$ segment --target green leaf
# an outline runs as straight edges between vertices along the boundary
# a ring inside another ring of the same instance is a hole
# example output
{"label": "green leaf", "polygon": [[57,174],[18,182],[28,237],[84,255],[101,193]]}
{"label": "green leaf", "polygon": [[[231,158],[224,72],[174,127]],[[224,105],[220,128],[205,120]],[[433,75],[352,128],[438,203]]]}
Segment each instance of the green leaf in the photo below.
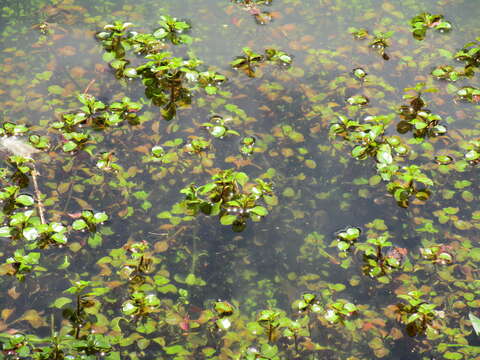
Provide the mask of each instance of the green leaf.
{"label": "green leaf", "polygon": [[168,32],[165,29],[161,28],[157,30],[153,33],[153,36],[159,39],[161,39],[167,36],[168,36]]}
{"label": "green leaf", "polygon": [[261,206],[256,206],[248,210],[250,211],[250,212],[260,216],[266,216],[268,214],[268,210],[265,207]]}
{"label": "green leaf", "polygon": [[40,73],[36,74],[36,78],[40,80],[50,80],[50,79],[53,74],[53,72],[51,71],[47,71]]}
{"label": "green leaf", "polygon": [[474,150],[469,150],[465,155],[465,159],[468,161],[474,161],[480,158],[480,153]]}
{"label": "green leaf", "polygon": [[122,310],[125,315],[130,315],[134,314],[137,310],[137,308],[133,303],[133,302],[129,300],[122,304]]}
{"label": "green leaf", "polygon": [[344,305],[344,309],[348,311],[349,312],[353,312],[357,310],[357,307],[352,303],[347,303]]}
{"label": "green leaf", "polygon": [[128,68],[123,71],[123,75],[129,78],[133,78],[137,76],[137,70],[134,68]]}
{"label": "green leaf", "polygon": [[59,244],[65,244],[67,241],[67,239],[64,233],[56,233],[51,236],[52,240]]}
{"label": "green leaf", "polygon": [[36,240],[39,236],[40,235],[37,229],[33,227],[28,227],[24,229],[22,233],[26,240],[31,241],[32,241]]}
{"label": "green leaf", "polygon": [[444,356],[445,359],[454,360],[459,360],[464,358],[462,354],[461,353],[453,352],[447,352],[449,351],[445,352],[443,356]]}
{"label": "green leaf", "polygon": [[237,218],[237,216],[235,215],[225,215],[221,217],[220,222],[223,225],[230,225],[234,223]]}
{"label": "green leaf", "polygon": [[383,146],[382,144],[382,146],[377,153],[377,160],[381,163],[387,164],[391,164],[393,162],[393,158],[392,158],[390,146],[387,145]]}
{"label": "green leaf", "polygon": [[232,67],[236,67],[246,62],[245,58],[239,58],[235,60],[230,63]]}
{"label": "green leaf", "polygon": [[63,151],[68,152],[75,150],[77,148],[77,144],[76,143],[72,141],[69,141],[62,146]]}
{"label": "green leaf", "polygon": [[216,303],[215,301],[214,310],[221,316],[227,316],[232,315],[234,310],[233,306],[229,303],[225,301],[217,301]]}
{"label": "green leaf", "polygon": [[262,356],[262,357],[266,357],[268,359],[273,359],[278,352],[278,350],[277,346],[273,345],[274,346],[267,344],[263,344],[261,348]]}
{"label": "green leaf", "polygon": [[174,345],[172,346],[164,347],[163,349],[166,353],[170,355],[175,354],[182,355],[186,355],[190,354],[183,346],[179,345]]}
{"label": "green leaf", "polygon": [[413,322],[421,317],[421,314],[417,313],[415,313],[410,316],[409,317],[406,322],[408,324],[412,323]]}
{"label": "green leaf", "polygon": [[32,196],[26,195],[20,195],[14,200],[18,203],[25,206],[30,206],[34,204],[34,200]]}
{"label": "green leaf", "polygon": [[205,90],[209,95],[213,95],[217,93],[217,87],[213,86],[207,86],[206,85]]}
{"label": "green leaf", "polygon": [[214,126],[211,130],[211,134],[215,137],[220,137],[224,136],[225,132],[226,132],[226,128],[224,126],[220,126]]}
{"label": "green leaf", "polygon": [[106,61],[104,62],[108,63],[114,60],[115,58],[115,52],[108,52],[104,53],[102,57],[103,61]]}
{"label": "green leaf", "polygon": [[66,255],[65,254],[63,261],[58,267],[59,270],[60,268],[60,270],[68,268],[70,265],[69,257]]}
{"label": "green leaf", "polygon": [[82,219],[78,219],[73,222],[72,227],[75,230],[82,230],[88,227],[87,223]]}
{"label": "green leaf", "polygon": [[237,172],[235,176],[236,181],[242,186],[244,186],[249,180],[249,179],[248,175],[242,172]]}
{"label": "green leaf", "polygon": [[469,315],[469,319],[471,322],[475,332],[478,335],[476,336],[480,336],[480,318],[477,317],[470,312]]}
{"label": "green leaf", "polygon": [[361,157],[363,156],[366,150],[366,148],[362,146],[356,146],[351,152],[352,156],[356,158]]}
{"label": "green leaf", "polygon": [[61,297],[59,298],[58,298],[52,303],[51,307],[54,307],[59,309],[64,307],[67,304],[71,303],[73,301],[69,298],[65,297]]}
{"label": "green leaf", "polygon": [[50,94],[59,95],[63,93],[63,88],[57,85],[52,85],[48,87],[48,91]]}
{"label": "green leaf", "polygon": [[190,275],[189,273],[185,279],[185,283],[190,286],[192,286],[196,284],[196,280],[197,280],[194,274],[192,273],[190,273]]}
{"label": "green leaf", "polygon": [[295,195],[296,194],[294,189],[290,187],[286,187],[283,192],[282,195],[286,197],[294,197]]}
{"label": "green leaf", "polygon": [[95,223],[98,224],[102,223],[108,220],[109,219],[107,214],[104,212],[97,212],[99,213],[95,213],[95,215],[93,217]]}
{"label": "green leaf", "polygon": [[0,227],[0,237],[7,237],[5,238],[11,237],[11,230],[13,229],[8,226],[2,226],[4,227]]}
{"label": "green leaf", "polygon": [[449,51],[444,49],[438,49],[438,53],[442,56],[445,57],[450,60],[451,59],[453,58],[453,54]]}
{"label": "green leaf", "polygon": [[102,243],[102,237],[100,233],[96,233],[89,237],[87,241],[90,247],[95,248],[101,245]]}
{"label": "green leaf", "polygon": [[352,245],[348,242],[344,241],[338,241],[337,246],[337,247],[340,251],[344,251],[348,250],[351,246]]}
{"label": "green leaf", "polygon": [[437,69],[439,68],[432,70],[432,75],[437,77],[441,77],[445,75],[445,71],[441,69]]}
{"label": "green leaf", "polygon": [[226,330],[228,330],[231,326],[231,320],[230,322],[229,318],[221,318],[223,319],[218,319],[216,322],[217,326],[221,329],[225,331]]}

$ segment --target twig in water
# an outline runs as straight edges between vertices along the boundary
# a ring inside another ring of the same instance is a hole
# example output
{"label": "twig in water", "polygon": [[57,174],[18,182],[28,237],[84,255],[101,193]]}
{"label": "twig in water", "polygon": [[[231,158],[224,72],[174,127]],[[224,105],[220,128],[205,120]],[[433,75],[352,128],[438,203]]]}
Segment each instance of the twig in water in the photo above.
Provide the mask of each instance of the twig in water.
{"label": "twig in water", "polygon": [[96,79],[92,79],[87,86],[84,91],[83,94],[87,94],[91,86],[95,83]]}
{"label": "twig in water", "polygon": [[41,198],[41,192],[40,192],[37,180],[37,175],[40,175],[38,171],[36,169],[35,165],[33,165],[32,177],[37,204],[38,210],[39,210],[39,214],[41,221],[42,224],[46,224],[44,213],[45,212],[43,204]]}

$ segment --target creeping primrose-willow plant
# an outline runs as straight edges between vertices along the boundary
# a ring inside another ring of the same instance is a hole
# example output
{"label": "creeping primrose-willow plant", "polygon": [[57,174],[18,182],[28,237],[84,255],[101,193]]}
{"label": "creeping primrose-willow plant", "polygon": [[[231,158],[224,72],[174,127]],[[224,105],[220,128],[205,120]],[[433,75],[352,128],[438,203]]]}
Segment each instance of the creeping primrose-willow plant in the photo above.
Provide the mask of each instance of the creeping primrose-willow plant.
{"label": "creeping primrose-willow plant", "polygon": [[232,120],[229,118],[224,118],[220,116],[216,115],[211,117],[210,122],[203,123],[202,125],[209,131],[211,135],[217,138],[222,138],[227,135],[235,135],[239,136],[240,134],[236,131],[231,129],[227,126],[227,122]]}
{"label": "creeping primrose-willow plant", "polygon": [[[457,66],[447,65],[438,65],[431,73],[434,77],[438,79],[452,81],[452,82],[456,81],[461,77],[471,78],[475,75],[475,71],[480,65],[480,38],[477,39],[464,45],[462,49],[453,54],[447,51],[444,52],[445,56],[450,57],[458,63],[459,62],[464,64],[462,69]],[[464,95],[457,94],[462,100]],[[472,102],[479,102],[478,98],[477,101]],[[462,89],[458,90],[462,92]],[[472,99],[466,99],[470,101]]]}
{"label": "creeping primrose-willow plant", "polygon": [[[191,98],[194,91],[202,88],[209,96],[218,93],[218,86],[225,81],[226,77],[214,71],[201,69],[202,62],[190,53],[188,57],[184,58],[172,56],[172,52],[164,51],[169,41],[172,45],[188,44],[192,43],[192,38],[183,32],[190,30],[190,25],[184,21],[166,15],[160,17],[160,27],[151,34],[141,33],[129,30],[134,24],[117,22],[105,26],[103,31],[98,33],[97,37],[107,52],[103,57],[115,71],[115,75],[119,78],[141,78],[145,88],[145,94],[151,100],[153,104],[162,107],[161,114],[167,120],[173,119],[176,114],[176,110],[191,103]],[[146,62],[136,67],[130,66],[131,60],[126,58],[127,52],[138,55],[143,55]],[[273,53],[272,57],[285,58],[283,53]]]}
{"label": "creeping primrose-willow plant", "polygon": [[86,123],[96,128],[103,128],[117,126],[124,120],[131,122],[135,120],[138,112],[142,109],[142,104],[134,101],[127,97],[123,97],[120,102],[115,102],[109,105],[97,100],[94,96],[87,94],[79,94],[77,97],[79,102],[83,104],[78,110],[63,114],[61,120],[53,123],[51,126],[61,132],[66,141],[61,148],[66,152],[75,151],[81,149],[90,137],[89,129],[85,130],[81,129]]}
{"label": "creeping primrose-willow plant", "polygon": [[465,44],[461,50],[460,50],[453,56],[455,60],[465,63],[465,67],[464,72],[465,76],[469,77],[473,77],[475,71],[473,70],[480,68],[480,37],[478,37],[473,41]]}
{"label": "creeping primrose-willow plant", "polygon": [[457,95],[460,100],[467,101],[473,103],[479,103],[480,101],[480,89],[474,87],[468,86],[462,88],[457,91]]}
{"label": "creeping primrose-willow plant", "polygon": [[[385,134],[387,125],[393,120],[391,115],[385,116],[369,116],[361,123],[342,116],[330,126],[330,136],[333,140],[338,135],[355,147],[351,151],[351,155],[358,160],[372,158],[376,159],[376,167],[378,173],[384,181],[388,181],[387,190],[393,194],[395,199],[400,206],[407,207],[409,198],[413,196],[421,200],[426,200],[430,193],[428,189],[417,187],[420,183],[426,186],[433,186],[433,181],[416,165],[405,166],[401,167],[399,163],[409,151],[409,147],[397,136],[389,136]],[[414,134],[432,134],[436,131],[436,136],[447,130],[438,124],[439,118],[425,111],[421,112],[417,110],[423,108],[424,103],[418,95],[412,101],[416,107],[411,110],[415,113],[407,125],[414,124],[417,130]]]}
{"label": "creeping primrose-willow plant", "polygon": [[384,60],[389,60],[390,58],[388,54],[387,55],[386,50],[390,45],[388,39],[392,36],[394,32],[393,31],[389,31],[385,33],[376,31],[374,31],[374,33],[375,37],[373,39],[369,44],[371,48],[376,50],[377,51],[379,55],[381,55]]}
{"label": "creeping primrose-willow plant", "polygon": [[191,184],[180,191],[185,195],[185,199],[178,205],[189,215],[195,215],[202,213],[212,216],[220,216],[220,223],[224,225],[232,225],[233,231],[241,231],[245,228],[247,219],[251,219],[256,222],[268,214],[267,208],[258,204],[262,201],[272,204],[273,194],[271,185],[260,178],[254,179],[255,184],[249,183],[249,178],[244,172],[237,172],[232,169],[227,170],[222,170],[212,176],[212,182],[199,186]]}
{"label": "creeping primrose-willow plant", "polygon": [[248,47],[244,47],[242,50],[244,55],[238,57],[230,63],[233,68],[240,69],[244,71],[249,77],[255,77],[255,67],[256,67],[265,62],[275,63],[278,65],[290,66],[293,60],[291,55],[288,54],[283,51],[270,48],[265,49],[265,55],[258,54],[253,51]]}
{"label": "creeping primrose-willow plant", "polygon": [[176,18],[166,15],[160,17],[160,21],[159,22],[160,28],[156,30],[153,34],[154,37],[158,39],[167,39],[171,41],[173,45],[184,44],[191,44],[193,38],[183,33],[187,31],[192,27],[186,22],[179,20]]}
{"label": "creeping primrose-willow plant", "polygon": [[150,54],[144,57],[148,61],[135,69],[141,78],[146,88],[145,93],[148,98],[152,100],[152,103],[158,106],[162,106],[161,112],[163,117],[168,120],[172,119],[175,116],[177,108],[190,104],[192,93],[198,89],[202,89],[209,95],[217,94],[218,89],[218,85],[225,81],[227,77],[212,71],[201,71],[200,68],[203,62],[193,56],[187,59],[176,57],[172,57],[172,53],[168,52],[163,52],[156,54]]}
{"label": "creeping primrose-willow plant", "polygon": [[426,35],[427,29],[433,28],[440,32],[445,32],[451,30],[452,26],[450,22],[445,20],[443,15],[436,14],[432,14],[424,12],[412,18],[410,22],[412,27],[412,34],[415,39],[419,40],[423,40]]}
{"label": "creeping primrose-willow plant", "polygon": [[397,304],[397,307],[401,322],[406,325],[406,330],[409,335],[413,336],[423,334],[428,330],[435,331],[435,322],[438,322],[443,316],[443,312],[436,310],[437,305],[430,303],[421,298],[425,295],[420,291],[411,291],[406,294],[401,294],[397,296],[406,302]]}

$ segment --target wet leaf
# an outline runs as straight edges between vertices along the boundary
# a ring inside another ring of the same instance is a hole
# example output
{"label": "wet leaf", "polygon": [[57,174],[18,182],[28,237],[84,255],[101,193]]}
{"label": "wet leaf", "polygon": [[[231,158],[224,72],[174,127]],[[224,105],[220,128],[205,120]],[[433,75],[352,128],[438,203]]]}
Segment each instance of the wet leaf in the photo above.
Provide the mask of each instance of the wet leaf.
{"label": "wet leaf", "polygon": [[41,314],[37,310],[31,309],[32,310],[28,310],[22,315],[21,319],[29,322],[32,327],[37,328],[47,325]]}
{"label": "wet leaf", "polygon": [[470,311],[469,315],[469,319],[471,322],[477,336],[480,336],[480,318],[477,317],[472,313]]}

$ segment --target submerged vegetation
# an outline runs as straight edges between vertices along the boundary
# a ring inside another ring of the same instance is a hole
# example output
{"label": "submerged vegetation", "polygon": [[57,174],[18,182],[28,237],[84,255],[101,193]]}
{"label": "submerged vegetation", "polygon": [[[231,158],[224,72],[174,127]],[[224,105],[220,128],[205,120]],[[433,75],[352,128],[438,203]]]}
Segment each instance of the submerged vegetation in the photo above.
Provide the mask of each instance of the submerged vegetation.
{"label": "submerged vegetation", "polygon": [[[242,0],[208,4],[186,0],[154,4],[148,0],[112,2],[83,0],[7,2],[3,5],[1,67],[0,187],[0,359],[205,359],[270,360],[297,359],[448,359],[467,360],[480,359],[479,194],[477,181],[480,153],[478,69],[480,62],[477,7],[451,0],[442,1],[446,15],[428,13],[434,2],[423,0],[418,4],[364,1],[337,2]],[[457,7],[473,10],[465,19],[455,13]]]}

